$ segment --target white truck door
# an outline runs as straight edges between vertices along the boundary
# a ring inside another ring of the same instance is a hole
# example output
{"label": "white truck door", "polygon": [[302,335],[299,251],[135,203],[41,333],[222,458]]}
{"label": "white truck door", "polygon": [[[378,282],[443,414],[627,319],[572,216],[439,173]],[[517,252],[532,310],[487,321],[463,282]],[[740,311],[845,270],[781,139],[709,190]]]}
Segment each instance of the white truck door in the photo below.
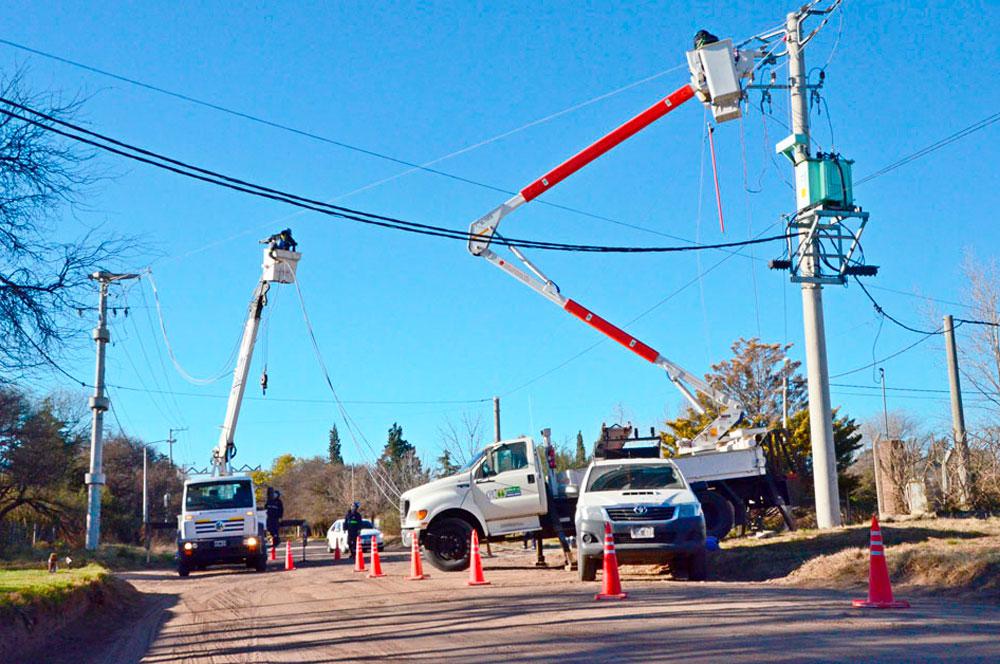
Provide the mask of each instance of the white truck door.
{"label": "white truck door", "polygon": [[475,502],[486,519],[489,533],[493,535],[539,529],[539,515],[543,508],[543,502],[539,487],[544,478],[539,475],[530,440],[523,439],[496,444],[490,449],[473,472],[472,494]]}

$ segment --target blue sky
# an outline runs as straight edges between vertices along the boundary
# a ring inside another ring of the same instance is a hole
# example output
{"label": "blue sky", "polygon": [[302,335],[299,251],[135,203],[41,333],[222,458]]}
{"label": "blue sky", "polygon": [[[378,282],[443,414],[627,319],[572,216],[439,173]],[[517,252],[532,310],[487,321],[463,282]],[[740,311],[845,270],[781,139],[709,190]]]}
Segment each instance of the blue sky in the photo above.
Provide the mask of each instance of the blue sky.
{"label": "blue sky", "polygon": [[[617,347],[489,265],[468,255],[462,243],[360,227],[205,185],[105,156],[100,163],[115,174],[63,228],[82,223],[141,237],[151,249],[134,267],[152,264],[174,350],[188,372],[215,374],[240,331],[247,300],[259,274],[259,238],[290,224],[301,246],[300,285],[335,385],[348,403],[348,410],[378,449],[395,420],[428,461],[439,455],[441,425],[468,413],[490,419],[490,397],[503,396],[503,433],[513,436],[551,426],[558,442],[582,430],[589,442],[620,407],[644,429],[679,411],[681,399],[660,371]],[[13,3],[2,38],[414,163],[430,161],[680,65],[698,28],[739,39],[777,24],[793,3],[308,3]],[[849,2],[807,49],[808,67],[827,67],[824,114],[812,118],[816,142],[854,159],[858,178],[996,111],[997,8],[977,2]],[[755,93],[745,120],[720,126],[715,135],[727,232],[719,233],[709,170],[702,176],[704,114],[690,103],[555,189],[544,199],[650,229],[643,231],[532,203],[503,224],[509,235],[567,242],[648,245],[678,244],[664,234],[710,242],[739,240],[766,230],[793,206],[788,165],[772,160],[773,144],[786,135],[787,100],[775,92],[772,119],[762,120]],[[33,87],[87,95],[83,118],[99,131],[214,169],[304,194],[414,221],[463,228],[506,196],[419,171],[344,198],[344,194],[398,174],[407,168],[229,115],[0,45],[3,69],[28,66]],[[699,375],[727,356],[730,342],[741,336],[793,343],[792,356],[801,360],[801,303],[798,289],[765,265],[781,248],[770,244],[731,258],[696,280],[728,255],[718,252],[639,256],[531,253],[531,257],[570,295]],[[883,267],[871,290],[888,311],[919,327],[937,326],[930,312],[963,314],[963,254],[996,257],[997,124],[856,189],[856,199],[872,216],[863,241],[869,261]],[[159,335],[148,282],[127,289],[132,316],[113,318],[108,380],[124,429],[150,440],[165,439],[168,427],[186,427],[174,452],[178,461],[205,465],[224,412],[228,378],[209,387],[188,385],[173,371]],[[238,462],[267,465],[278,453],[323,454],[328,426],[338,421],[306,334],[293,290],[275,287],[267,333],[268,396],[255,387],[265,355],[258,354],[237,436]],[[687,81],[684,70],[677,70],[435,165],[445,171],[515,191],[581,147]],[[825,290],[831,374],[852,370],[918,340],[913,334],[880,322],[857,286]],[[943,346],[934,338],[885,364],[889,385],[946,389]],[[834,380],[833,402],[862,420],[881,410],[880,396],[873,386],[871,369]],[[947,426],[947,395],[891,394],[890,407],[908,409],[936,427]],[[86,345],[63,359],[75,375],[92,376],[92,348]],[[54,374],[35,381],[39,390],[71,386]],[[368,457],[341,427],[349,460]]]}

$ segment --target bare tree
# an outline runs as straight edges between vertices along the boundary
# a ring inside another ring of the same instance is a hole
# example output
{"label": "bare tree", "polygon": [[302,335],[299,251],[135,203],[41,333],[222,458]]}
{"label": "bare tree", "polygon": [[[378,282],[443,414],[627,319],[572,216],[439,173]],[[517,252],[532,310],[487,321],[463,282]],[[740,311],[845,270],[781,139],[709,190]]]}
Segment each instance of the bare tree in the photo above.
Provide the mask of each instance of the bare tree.
{"label": "bare tree", "polygon": [[[65,240],[70,234],[58,223],[57,212],[71,210],[80,204],[80,197],[96,178],[89,164],[92,154],[66,142],[44,128],[51,123],[43,119],[34,124],[0,112],[0,382],[11,381],[46,362],[48,357],[83,327],[80,318],[68,316],[80,306],[90,306],[88,274],[120,252],[124,244],[111,240],[97,241],[89,231],[74,241]],[[79,112],[79,100],[63,102],[55,95],[36,95],[26,91],[23,70],[8,77],[0,76],[0,97],[62,119],[71,118]],[[0,109],[27,117],[27,113],[1,103]]]}
{"label": "bare tree", "polygon": [[483,448],[484,428],[482,413],[475,413],[463,412],[457,423],[447,417],[443,426],[439,427],[439,434],[441,438],[442,447],[449,452],[451,460],[461,466],[465,465],[475,457]]}
{"label": "bare tree", "polygon": [[959,344],[964,377],[1000,411],[1000,326],[1000,266],[995,258],[984,261],[978,261],[973,253],[968,252],[963,263],[963,270],[969,282],[967,299],[971,309],[971,317],[993,325],[971,325],[966,327],[963,343]]}

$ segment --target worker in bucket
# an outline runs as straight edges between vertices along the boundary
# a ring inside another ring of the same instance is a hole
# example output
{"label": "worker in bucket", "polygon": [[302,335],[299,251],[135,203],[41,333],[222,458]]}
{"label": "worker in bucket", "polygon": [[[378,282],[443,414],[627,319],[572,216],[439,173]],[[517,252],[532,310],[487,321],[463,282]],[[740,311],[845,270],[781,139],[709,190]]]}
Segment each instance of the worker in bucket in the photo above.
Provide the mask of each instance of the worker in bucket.
{"label": "worker in bucket", "polygon": [[347,533],[348,545],[350,549],[352,557],[355,555],[355,550],[356,542],[362,528],[362,516],[360,512],[360,503],[355,501],[346,514],[344,520],[344,527]]}
{"label": "worker in bucket", "polygon": [[283,516],[283,503],[280,496],[280,492],[269,486],[267,492],[267,499],[265,504],[266,514],[266,527],[271,536],[272,542],[272,546],[277,546],[280,542],[279,531],[280,521]]}

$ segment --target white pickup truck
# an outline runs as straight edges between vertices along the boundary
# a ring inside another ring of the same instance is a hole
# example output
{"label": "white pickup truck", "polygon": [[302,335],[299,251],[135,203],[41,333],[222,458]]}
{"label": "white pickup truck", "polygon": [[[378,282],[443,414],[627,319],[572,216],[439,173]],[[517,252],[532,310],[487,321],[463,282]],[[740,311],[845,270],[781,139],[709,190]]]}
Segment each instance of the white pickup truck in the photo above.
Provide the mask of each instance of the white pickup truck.
{"label": "white pickup truck", "polygon": [[694,582],[706,579],[705,522],[700,502],[689,486],[677,465],[668,459],[596,459],[588,468],[580,486],[575,517],[578,568],[581,581],[593,581],[602,560],[605,523],[610,524],[614,537],[618,562],[622,564],[669,564],[676,577],[678,572]]}

